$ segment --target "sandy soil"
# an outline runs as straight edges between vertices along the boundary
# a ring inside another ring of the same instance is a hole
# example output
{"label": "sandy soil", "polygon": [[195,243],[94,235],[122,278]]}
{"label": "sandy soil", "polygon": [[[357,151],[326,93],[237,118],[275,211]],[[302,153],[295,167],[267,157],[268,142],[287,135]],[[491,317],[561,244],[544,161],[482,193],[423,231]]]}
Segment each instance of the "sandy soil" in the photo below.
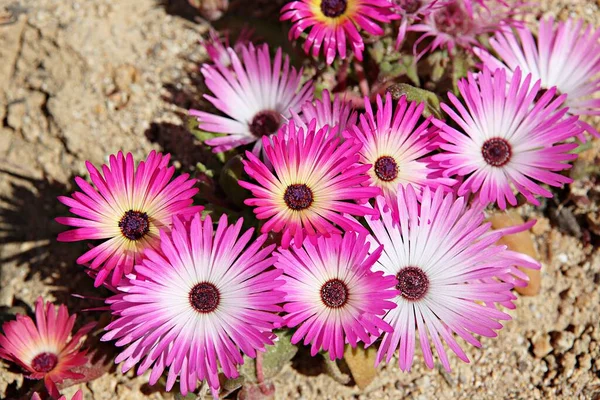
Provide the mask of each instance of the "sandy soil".
{"label": "sandy soil", "polygon": [[[197,42],[208,26],[179,16],[186,8],[183,2],[160,4],[153,0],[24,0],[0,2],[0,8],[7,5],[16,17],[14,22],[0,27],[0,319],[5,320],[16,312],[30,310],[37,296],[65,303],[74,311],[99,304],[70,297],[71,292],[97,296],[90,279],[76,269],[75,260],[84,245],[56,243],[55,235],[63,229],[51,219],[67,212],[55,197],[73,191],[73,176],[85,175],[84,160],[101,165],[108,155],[119,150],[130,151],[139,159],[152,149],[171,152],[181,170],[191,170],[205,150],[181,127],[186,108],[201,101],[197,93],[189,90],[197,76],[197,62],[205,56]],[[278,398],[316,399],[335,398],[409,399],[574,398],[600,399],[600,253],[589,241],[599,233],[577,224],[582,217],[597,221],[600,189],[596,184],[599,169],[585,169],[600,163],[598,142],[578,161],[582,176],[570,189],[570,207],[547,207],[543,214],[526,207],[520,213],[540,220],[534,234],[543,265],[542,291],[538,296],[518,299],[518,309],[496,339],[483,339],[483,349],[469,349],[470,366],[452,357],[453,371],[427,370],[419,360],[410,373],[402,373],[394,363],[385,367],[366,390],[341,385],[322,372],[317,358],[311,368],[288,365],[275,380]],[[144,385],[147,378],[112,373],[91,382],[65,389],[67,396],[82,388],[86,399],[173,398],[173,394],[156,392]],[[565,18],[576,14],[600,26],[600,1],[549,1],[540,5],[540,12]],[[22,384],[22,378],[0,362],[0,398],[10,397]],[[93,319],[94,315],[83,313],[81,321]]]}

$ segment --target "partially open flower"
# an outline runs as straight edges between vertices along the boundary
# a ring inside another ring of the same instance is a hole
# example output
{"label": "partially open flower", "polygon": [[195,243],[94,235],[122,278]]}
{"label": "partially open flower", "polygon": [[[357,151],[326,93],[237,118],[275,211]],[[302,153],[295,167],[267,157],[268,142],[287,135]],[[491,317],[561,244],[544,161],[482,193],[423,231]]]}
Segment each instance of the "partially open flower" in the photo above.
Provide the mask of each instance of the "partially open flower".
{"label": "partially open flower", "polygon": [[318,130],[326,126],[330,127],[330,133],[334,135],[342,135],[346,129],[356,124],[357,118],[357,112],[352,108],[352,104],[338,94],[334,95],[333,102],[329,90],[324,90],[322,94],[322,99],[317,99],[306,102],[301,109],[301,113],[292,112],[294,121],[297,127],[307,129],[309,124],[314,120],[316,123],[314,129]]}
{"label": "partially open flower", "polygon": [[[540,20],[537,41],[527,26],[516,27],[515,31],[507,27],[490,40],[491,46],[498,55],[498,59],[483,49],[475,49],[476,54],[482,59],[484,65],[492,70],[499,68],[507,69],[509,76],[519,68],[524,76],[531,73],[532,81],[541,80],[541,90],[545,91],[555,86],[558,94],[567,94],[565,106],[569,107],[569,113],[576,115],[600,115],[600,100],[597,96],[600,92],[600,28],[594,29],[591,24],[584,28],[583,20],[570,20],[556,23],[553,18]],[[596,129],[583,121],[578,121],[581,126],[594,135],[600,136]]]}
{"label": "partially open flower", "polygon": [[332,64],[337,52],[342,59],[346,59],[346,44],[348,40],[357,59],[362,61],[362,53],[364,49],[364,42],[358,30],[360,28],[373,35],[381,35],[385,32],[378,23],[388,23],[393,15],[389,12],[391,5],[388,0],[301,0],[288,2],[281,10],[281,20],[290,20],[293,24],[289,34],[290,40],[298,39],[306,29],[310,29],[303,47],[306,53],[317,57],[322,48],[327,64]]}
{"label": "partially open flower", "polygon": [[503,25],[515,25],[514,15],[518,12],[519,8],[515,6],[510,7],[499,3],[489,4],[484,7],[477,3],[472,4],[472,10],[467,9],[466,2],[459,0],[449,0],[444,6],[434,10],[417,23],[407,28],[408,31],[421,32],[419,39],[414,43],[414,52],[418,58],[439,48],[448,50],[450,54],[454,53],[457,47],[470,51],[480,46],[477,36],[483,34],[496,32]]}
{"label": "partially open flower", "polygon": [[45,304],[40,296],[35,305],[36,322],[34,323],[30,317],[18,315],[16,321],[10,321],[3,324],[2,328],[4,335],[0,334],[0,357],[13,362],[17,364],[27,371],[27,377],[31,379],[43,379],[46,387],[51,396],[56,398],[60,396],[56,384],[66,379],[74,379],[83,378],[82,374],[72,372],[73,368],[85,365],[87,359],[84,352],[79,351],[81,338],[91,330],[95,323],[88,324],[81,328],[74,336],[70,337],[75,321],[76,315],[69,316],[66,306],[60,305],[57,310],[54,305],[50,303]]}

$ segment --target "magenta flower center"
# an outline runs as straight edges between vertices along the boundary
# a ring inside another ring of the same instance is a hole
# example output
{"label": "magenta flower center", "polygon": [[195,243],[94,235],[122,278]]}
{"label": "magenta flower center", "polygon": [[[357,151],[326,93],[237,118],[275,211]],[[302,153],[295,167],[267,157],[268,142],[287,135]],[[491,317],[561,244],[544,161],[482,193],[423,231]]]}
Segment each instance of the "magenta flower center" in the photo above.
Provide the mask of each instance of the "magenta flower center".
{"label": "magenta flower center", "polygon": [[338,279],[333,279],[326,282],[322,287],[320,292],[323,303],[328,307],[333,308],[337,308],[341,307],[347,303],[348,297],[348,289],[344,282]]}
{"label": "magenta flower center", "polygon": [[311,190],[307,185],[303,184],[292,184],[286,188],[284,195],[284,200],[287,206],[291,209],[297,211],[303,210],[308,208],[313,202],[313,194]]}
{"label": "magenta flower center", "polygon": [[341,15],[346,11],[347,5],[347,0],[321,0],[321,10],[325,16],[331,18],[335,18]]}
{"label": "magenta flower center", "polygon": [[483,144],[482,149],[482,155],[487,164],[491,165],[495,167],[501,167],[507,164],[511,157],[512,153],[510,144],[505,140],[501,138],[493,138],[488,140]]}
{"label": "magenta flower center", "polygon": [[429,280],[423,269],[416,267],[410,266],[401,269],[396,276],[398,282],[396,287],[400,292],[401,296],[410,301],[416,301],[422,299],[427,293],[429,286]]}
{"label": "magenta flower center", "polygon": [[266,135],[270,135],[277,132],[281,122],[281,115],[275,111],[271,110],[266,110],[260,112],[256,114],[250,123],[249,126],[250,131],[254,136],[259,138]]}
{"label": "magenta flower center", "polygon": [[124,215],[119,222],[118,226],[121,229],[122,235],[131,240],[138,240],[148,233],[149,229],[149,221],[147,213],[138,211],[128,210]]}
{"label": "magenta flower center", "polygon": [[37,372],[41,373],[45,373],[49,372],[54,369],[58,362],[58,358],[55,354],[51,353],[44,352],[39,354],[33,359],[31,363],[31,367]]}
{"label": "magenta flower center", "polygon": [[388,182],[393,181],[398,176],[398,172],[399,168],[394,158],[389,156],[382,156],[375,162],[374,167],[374,171],[377,177],[383,181]]}
{"label": "magenta flower center", "polygon": [[220,295],[218,289],[212,284],[207,282],[203,282],[195,285],[191,290],[189,294],[189,299],[190,303],[195,310],[201,313],[209,313],[215,310],[219,304],[220,300]]}

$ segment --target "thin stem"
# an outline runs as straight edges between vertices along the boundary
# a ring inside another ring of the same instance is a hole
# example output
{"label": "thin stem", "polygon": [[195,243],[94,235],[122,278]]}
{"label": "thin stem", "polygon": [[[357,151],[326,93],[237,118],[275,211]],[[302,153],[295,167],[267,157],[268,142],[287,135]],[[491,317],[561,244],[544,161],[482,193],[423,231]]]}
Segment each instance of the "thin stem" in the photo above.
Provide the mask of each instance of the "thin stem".
{"label": "thin stem", "polygon": [[357,74],[359,86],[361,93],[364,97],[368,97],[370,94],[369,84],[366,78],[364,68],[361,62],[355,61],[354,62],[354,66]]}

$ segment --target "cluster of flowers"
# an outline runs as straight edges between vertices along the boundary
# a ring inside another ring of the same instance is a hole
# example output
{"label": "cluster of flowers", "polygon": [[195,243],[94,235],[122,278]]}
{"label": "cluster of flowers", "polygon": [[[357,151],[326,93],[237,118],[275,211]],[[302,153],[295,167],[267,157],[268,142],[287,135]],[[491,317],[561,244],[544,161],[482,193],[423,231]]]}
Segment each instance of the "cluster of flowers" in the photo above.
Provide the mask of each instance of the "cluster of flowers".
{"label": "cluster of flowers", "polygon": [[[541,268],[536,260],[496,244],[502,236],[528,229],[536,222],[494,231],[485,220],[485,207],[516,205],[518,194],[534,205],[553,194],[546,188],[572,182],[562,171],[570,167],[577,138],[595,130],[577,116],[600,113],[600,100],[590,97],[600,89],[600,30],[582,29],[582,22],[554,23],[552,19],[540,22],[537,40],[525,26],[502,26],[490,42],[498,58],[472,42],[482,30],[477,15],[504,6],[465,1],[305,0],[291,2],[282,9],[282,19],[294,22],[290,35],[296,40],[309,27],[304,49],[318,55],[322,46],[327,63],[346,55],[347,41],[358,60],[364,47],[358,27],[375,36],[384,33],[381,25],[402,17],[398,44],[409,30],[436,37],[428,46],[470,46],[482,63],[481,69],[459,82],[460,99],[451,93],[442,108],[452,121],[423,117],[424,104],[378,96],[374,107],[366,100],[366,110],[359,114],[342,98],[326,91],[316,100],[312,82],[302,83],[302,75],[278,49],[272,58],[267,45],[213,46],[213,64],[205,63],[201,70],[212,96],[205,96],[224,116],[191,109],[202,130],[222,134],[206,141],[217,153],[252,144],[242,163],[249,179],[238,183],[252,194],[245,201],[261,222],[259,235],[242,230],[242,219],[229,223],[225,214],[215,221],[191,200],[198,191],[188,174],[176,176],[167,156],[153,152],[137,166],[131,154],[117,153],[99,170],[87,163],[92,184],[76,177],[81,192],[60,199],[76,217],[60,217],[57,222],[77,228],[58,235],[61,241],[95,240],[99,242],[77,260],[88,267],[97,287],[104,284],[116,293],[106,301],[114,317],[102,339],[126,347],[116,359],[124,372],[136,366],[138,375],[151,369],[149,381],[154,385],[168,368],[166,387],[169,391],[178,379],[184,396],[205,379],[216,398],[220,389],[219,372],[228,378],[236,377],[244,355],[253,358],[277,340],[277,328],[294,328],[292,342],[310,345],[312,355],[324,350],[332,360],[343,357],[344,347],[378,343],[377,364],[397,354],[401,370],[412,368],[417,335],[426,366],[434,367],[432,344],[443,367],[451,369],[445,346],[467,363],[468,359],[456,337],[476,346],[482,345],[474,334],[492,338],[510,316],[498,307],[514,308],[512,288],[527,285],[527,276],[520,268]],[[17,362],[35,378],[45,378],[51,395],[58,397],[55,383],[72,376],[69,369],[85,362],[78,343],[90,327],[84,327],[68,342],[73,320],[62,305],[57,313],[40,299],[36,307],[37,328],[27,316],[4,325],[0,341],[0,357]],[[453,24],[469,34],[462,41],[442,30]]]}

